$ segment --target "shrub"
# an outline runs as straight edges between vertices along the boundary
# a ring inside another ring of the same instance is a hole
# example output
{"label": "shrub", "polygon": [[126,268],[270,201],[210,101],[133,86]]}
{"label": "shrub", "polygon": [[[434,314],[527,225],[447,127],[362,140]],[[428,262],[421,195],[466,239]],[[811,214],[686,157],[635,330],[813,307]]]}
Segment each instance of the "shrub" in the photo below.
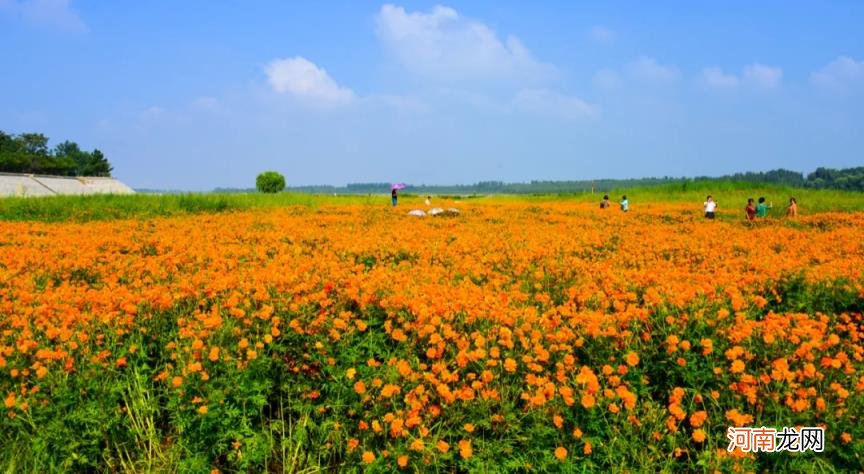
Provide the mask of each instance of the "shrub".
{"label": "shrub", "polygon": [[256,179],[256,187],[259,192],[270,193],[276,193],[285,189],[285,179],[283,175],[274,171],[267,171],[258,175]]}

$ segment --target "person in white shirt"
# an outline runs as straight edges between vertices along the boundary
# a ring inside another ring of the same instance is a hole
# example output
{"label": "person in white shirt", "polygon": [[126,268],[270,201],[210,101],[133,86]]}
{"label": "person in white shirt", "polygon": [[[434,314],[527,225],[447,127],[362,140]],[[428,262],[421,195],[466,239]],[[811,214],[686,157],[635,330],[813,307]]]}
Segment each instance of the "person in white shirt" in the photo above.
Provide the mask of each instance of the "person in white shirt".
{"label": "person in white shirt", "polygon": [[715,219],[715,213],[717,206],[717,202],[712,199],[714,198],[710,195],[708,195],[705,202],[703,203],[705,212],[705,217],[708,219]]}

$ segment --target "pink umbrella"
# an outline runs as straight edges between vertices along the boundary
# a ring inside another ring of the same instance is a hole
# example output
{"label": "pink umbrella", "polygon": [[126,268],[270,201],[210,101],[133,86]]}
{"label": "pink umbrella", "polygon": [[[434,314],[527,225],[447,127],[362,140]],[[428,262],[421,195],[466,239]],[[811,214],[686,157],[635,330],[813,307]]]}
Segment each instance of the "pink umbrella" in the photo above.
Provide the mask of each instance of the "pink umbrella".
{"label": "pink umbrella", "polygon": [[407,186],[403,183],[393,183],[391,186],[391,190],[400,190],[405,188]]}

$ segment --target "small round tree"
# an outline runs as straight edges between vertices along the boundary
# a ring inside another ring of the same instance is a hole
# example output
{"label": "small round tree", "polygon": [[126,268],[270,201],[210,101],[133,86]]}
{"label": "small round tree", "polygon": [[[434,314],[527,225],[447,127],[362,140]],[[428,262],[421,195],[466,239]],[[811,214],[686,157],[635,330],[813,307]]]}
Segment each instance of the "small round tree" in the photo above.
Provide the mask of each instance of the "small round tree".
{"label": "small round tree", "polygon": [[267,171],[258,175],[256,179],[256,187],[259,192],[270,193],[276,193],[285,189],[285,179],[283,175],[274,171]]}

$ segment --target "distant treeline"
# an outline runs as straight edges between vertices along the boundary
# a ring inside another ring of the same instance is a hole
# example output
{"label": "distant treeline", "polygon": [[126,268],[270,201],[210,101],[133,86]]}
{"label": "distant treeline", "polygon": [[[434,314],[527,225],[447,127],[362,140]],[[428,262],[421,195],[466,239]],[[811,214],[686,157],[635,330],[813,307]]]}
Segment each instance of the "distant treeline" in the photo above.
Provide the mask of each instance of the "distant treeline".
{"label": "distant treeline", "polygon": [[49,138],[40,133],[24,133],[17,135],[10,135],[0,130],[0,172],[41,174],[67,176],[109,176],[113,168],[101,151],[95,149],[91,152],[82,150],[75,142],[67,141],[62,142],[52,149],[48,147]]}
{"label": "distant treeline", "polygon": [[[821,189],[836,189],[854,191],[864,191],[864,167],[842,169],[820,168],[805,176],[802,172],[780,169],[763,172],[745,172],[717,177],[702,176],[693,178],[664,177],[660,178],[580,180],[574,181],[532,181],[524,183],[507,183],[500,181],[484,181],[468,185],[409,185],[401,192],[412,194],[454,194],[458,195],[481,194],[551,194],[589,192],[604,192],[616,189],[710,181],[725,181],[775,184],[795,187]],[[318,185],[288,187],[289,191],[319,194],[377,194],[389,192],[390,183],[379,182],[377,183],[353,183],[343,186]],[[216,191],[228,192],[241,190],[220,189]]]}

